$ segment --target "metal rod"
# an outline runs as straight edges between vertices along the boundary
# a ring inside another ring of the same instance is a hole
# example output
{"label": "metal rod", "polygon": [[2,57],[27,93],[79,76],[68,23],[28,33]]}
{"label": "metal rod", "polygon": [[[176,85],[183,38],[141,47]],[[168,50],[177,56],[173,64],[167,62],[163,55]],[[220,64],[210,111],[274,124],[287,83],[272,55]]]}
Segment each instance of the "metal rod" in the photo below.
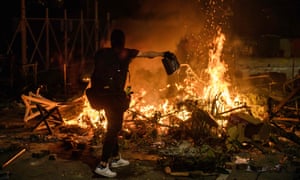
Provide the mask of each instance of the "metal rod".
{"label": "metal rod", "polygon": [[22,58],[21,56],[22,60],[22,65],[24,65],[28,63],[27,60],[27,40],[26,23],[26,11],[25,0],[21,0],[21,19],[20,23],[21,31],[21,48]]}
{"label": "metal rod", "polygon": [[7,161],[2,165],[2,170],[4,168],[16,159],[24,153],[25,153],[26,149],[24,148],[16,154],[10,159]]}

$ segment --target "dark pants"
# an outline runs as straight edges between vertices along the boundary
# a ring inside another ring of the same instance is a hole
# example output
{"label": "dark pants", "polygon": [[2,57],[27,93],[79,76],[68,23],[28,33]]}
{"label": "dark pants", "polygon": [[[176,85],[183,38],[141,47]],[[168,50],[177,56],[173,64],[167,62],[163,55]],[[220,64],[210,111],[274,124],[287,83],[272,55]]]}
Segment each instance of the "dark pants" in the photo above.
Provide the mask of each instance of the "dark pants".
{"label": "dark pants", "polygon": [[103,144],[102,154],[101,161],[108,162],[108,158],[119,155],[118,135],[122,128],[123,118],[124,113],[126,109],[127,109],[129,105],[130,99],[127,99],[125,92],[117,93],[101,92],[97,90],[93,89],[88,89],[86,92],[87,96],[92,107],[97,110],[104,109],[107,120],[107,125],[106,132]]}
{"label": "dark pants", "polygon": [[123,118],[123,109],[118,102],[118,99],[115,99],[115,97],[111,97],[110,100],[112,101],[108,103],[106,107],[104,107],[106,118],[107,116],[107,131],[104,138],[102,153],[101,161],[106,162],[108,162],[108,158],[116,156],[119,154],[118,135],[122,128]]}

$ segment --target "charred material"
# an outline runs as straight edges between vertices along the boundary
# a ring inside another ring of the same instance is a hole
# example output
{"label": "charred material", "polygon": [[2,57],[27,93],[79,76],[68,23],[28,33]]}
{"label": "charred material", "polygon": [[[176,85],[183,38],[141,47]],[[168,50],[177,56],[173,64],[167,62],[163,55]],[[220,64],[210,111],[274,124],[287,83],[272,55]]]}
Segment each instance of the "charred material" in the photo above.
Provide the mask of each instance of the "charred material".
{"label": "charred material", "polygon": [[295,134],[296,130],[300,128],[299,125],[300,125],[299,114],[298,103],[299,105],[299,99],[300,87],[296,87],[285,97],[280,99],[271,97],[269,97],[268,102],[269,116],[269,120],[270,124],[272,127],[273,132],[279,136],[287,138],[292,141],[300,145],[300,140],[299,136]]}

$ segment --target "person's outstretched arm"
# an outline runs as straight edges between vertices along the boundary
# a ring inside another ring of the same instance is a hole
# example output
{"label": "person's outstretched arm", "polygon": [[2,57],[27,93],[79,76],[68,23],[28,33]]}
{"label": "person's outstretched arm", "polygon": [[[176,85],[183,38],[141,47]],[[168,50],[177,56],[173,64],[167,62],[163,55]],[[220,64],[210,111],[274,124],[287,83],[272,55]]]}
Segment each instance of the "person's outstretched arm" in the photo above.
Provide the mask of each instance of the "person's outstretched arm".
{"label": "person's outstretched arm", "polygon": [[146,51],[144,52],[140,51],[137,56],[137,57],[141,57],[152,58],[161,56],[162,58],[164,56],[165,52],[161,52],[151,51]]}

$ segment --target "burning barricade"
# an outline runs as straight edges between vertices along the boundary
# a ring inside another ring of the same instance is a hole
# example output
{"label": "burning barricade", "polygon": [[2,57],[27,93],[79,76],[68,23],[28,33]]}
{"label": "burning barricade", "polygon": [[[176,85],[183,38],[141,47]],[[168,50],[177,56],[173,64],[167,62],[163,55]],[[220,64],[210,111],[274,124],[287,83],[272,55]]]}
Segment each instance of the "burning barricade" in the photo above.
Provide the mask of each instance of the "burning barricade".
{"label": "burning barricade", "polygon": [[[231,161],[232,154],[240,151],[246,148],[253,147],[264,153],[270,152],[269,147],[271,147],[270,139],[275,137],[278,141],[278,134],[300,144],[298,136],[291,132],[287,132],[281,128],[273,121],[269,122],[271,113],[272,117],[290,100],[292,96],[278,104],[274,109],[270,111],[270,102],[267,96],[263,97],[250,93],[240,94],[236,91],[229,91],[234,89],[226,76],[227,69],[227,65],[221,58],[225,36],[220,32],[214,42],[214,47],[209,53],[209,60],[205,78],[199,77],[188,64],[175,64],[179,69],[174,75],[179,76],[180,81],[174,81],[172,85],[174,93],[161,101],[154,104],[147,102],[143,99],[147,92],[143,90],[132,93],[132,100],[129,108],[125,114],[124,128],[120,137],[124,141],[123,148],[128,148],[134,146],[148,148],[148,153],[154,153],[159,155],[159,164],[167,168],[166,173],[171,174],[177,174],[173,171],[190,172],[178,175],[217,175],[214,172],[219,168],[225,166],[225,162]],[[72,113],[73,117],[66,118],[66,112],[63,107],[45,100],[42,101],[59,108],[62,114],[65,126],[77,125],[88,130],[88,135],[92,131],[93,135],[88,140],[91,146],[101,145],[101,138],[105,130],[106,122],[105,111],[96,111],[92,109],[85,95],[83,95],[77,103],[80,106],[72,107],[80,109],[80,113]],[[276,133],[277,136],[271,136]],[[211,172],[207,174],[203,172]]]}

